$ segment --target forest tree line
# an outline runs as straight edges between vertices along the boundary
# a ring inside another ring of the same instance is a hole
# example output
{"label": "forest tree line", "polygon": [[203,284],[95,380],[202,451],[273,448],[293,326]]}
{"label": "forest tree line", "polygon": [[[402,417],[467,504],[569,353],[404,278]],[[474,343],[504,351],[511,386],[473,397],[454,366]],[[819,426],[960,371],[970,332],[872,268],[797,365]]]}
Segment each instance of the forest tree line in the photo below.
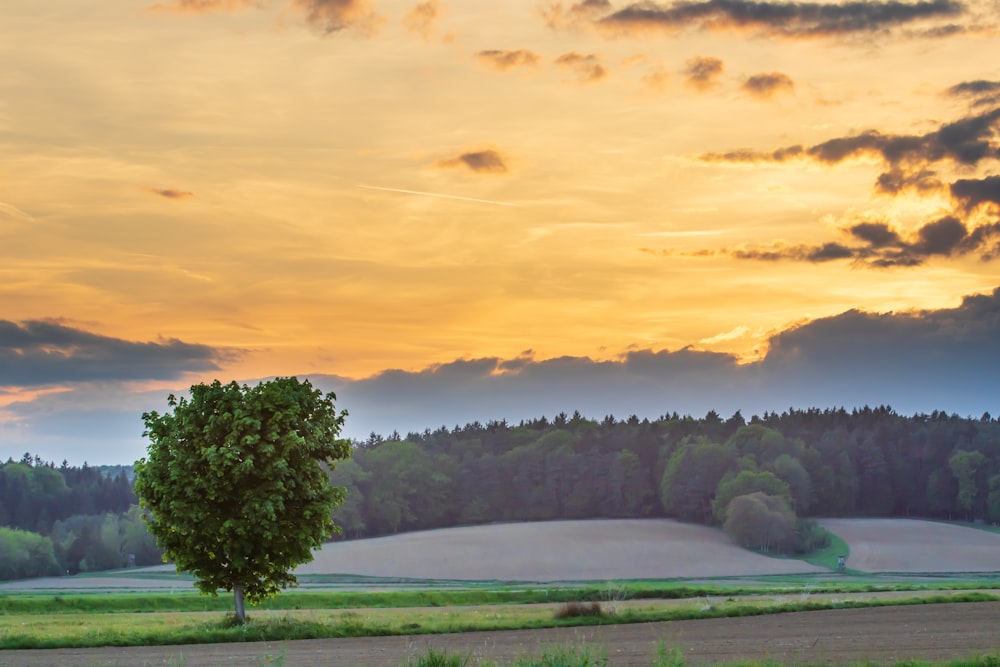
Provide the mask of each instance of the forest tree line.
{"label": "forest tree line", "polygon": [[[685,521],[724,526],[734,498],[757,494],[782,500],[777,509],[759,496],[741,501],[740,515],[776,511],[795,523],[801,517],[870,516],[1000,521],[1000,422],[987,414],[977,419],[936,412],[906,417],[887,407],[852,410],[795,410],[752,417],[748,423],[739,412],[725,419],[713,411],[702,418],[669,414],[654,420],[606,417],[600,421],[562,414],[510,425],[503,421],[383,437],[376,434],[356,444],[351,459],[338,464],[330,476],[334,484],[348,488],[347,499],[334,515],[346,539],[459,525],[532,520],[644,517],[674,517]],[[799,539],[811,540],[809,525],[798,523]],[[733,534],[748,546],[768,547]]]}
{"label": "forest tree line", "polygon": [[9,460],[0,466],[0,580],[16,579],[122,568],[131,565],[149,565],[161,563],[160,552],[147,530],[125,467],[72,467],[65,462],[59,467],[26,453],[19,461]]}
{"label": "forest tree line", "polygon": [[[366,441],[355,441],[351,457],[338,463],[329,475],[333,484],[347,488],[346,500],[333,515],[346,540],[408,531],[484,523],[568,519],[666,517],[722,527],[746,547],[784,551],[807,550],[820,537],[805,517],[887,516],[1000,522],[1000,421],[986,414],[976,420],[938,412],[903,417],[887,407],[854,410],[792,410],[744,419],[739,412],[725,419],[713,411],[701,418],[668,414],[654,420],[606,416],[602,421],[564,414],[512,424],[500,421],[384,437],[373,433]],[[128,475],[130,467],[81,468],[53,465],[29,455],[0,466],[0,580],[160,563],[160,552],[146,530]]]}

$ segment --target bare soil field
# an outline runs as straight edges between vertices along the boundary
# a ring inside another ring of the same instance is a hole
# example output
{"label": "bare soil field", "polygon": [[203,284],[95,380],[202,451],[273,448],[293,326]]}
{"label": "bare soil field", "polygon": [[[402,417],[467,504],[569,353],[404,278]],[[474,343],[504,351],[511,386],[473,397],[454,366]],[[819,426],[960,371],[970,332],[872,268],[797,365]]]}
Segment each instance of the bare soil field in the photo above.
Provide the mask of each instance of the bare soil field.
{"label": "bare soil field", "polygon": [[[826,571],[799,560],[768,558],[738,547],[718,529],[663,519],[638,520],[598,520],[500,524],[454,528],[326,544],[313,561],[297,569],[297,574],[336,574],[417,579],[547,582],[625,579],[699,578],[813,573]],[[825,519],[819,523],[844,539],[850,546],[849,568],[863,572],[940,573],[1000,571],[1000,534],[944,523],[899,519]],[[99,576],[46,578],[0,583],[0,591],[116,590],[121,591],[189,591],[193,584],[170,576],[172,566],[161,566]]]}
{"label": "bare soil field", "polygon": [[506,661],[528,655],[537,655],[546,646],[588,641],[606,648],[611,666],[649,667],[659,642],[683,652],[686,664],[768,660],[783,663],[836,664],[866,662],[885,664],[909,659],[942,660],[997,653],[1000,648],[997,621],[1000,616],[1000,604],[991,602],[806,612],[757,617],[527,631],[483,632],[442,635],[211,645],[89,649],[0,651],[0,667],[123,667],[179,665],[186,667],[284,665],[288,667],[395,667],[430,647],[471,656],[473,665],[484,659]]}
{"label": "bare soil field", "polygon": [[820,521],[821,525],[842,538],[850,547],[848,567],[858,571],[911,573],[918,572],[1000,572],[1000,534],[949,524],[927,521],[899,519],[827,519]]}
{"label": "bare soil field", "polygon": [[566,581],[653,578],[686,578],[808,573],[824,571],[803,561],[771,559],[741,548],[717,529],[662,519],[639,520],[593,520],[484,525],[409,533],[395,536],[327,544],[316,556],[314,561],[297,569],[300,574],[326,574],[331,573],[437,579],[540,581]]}

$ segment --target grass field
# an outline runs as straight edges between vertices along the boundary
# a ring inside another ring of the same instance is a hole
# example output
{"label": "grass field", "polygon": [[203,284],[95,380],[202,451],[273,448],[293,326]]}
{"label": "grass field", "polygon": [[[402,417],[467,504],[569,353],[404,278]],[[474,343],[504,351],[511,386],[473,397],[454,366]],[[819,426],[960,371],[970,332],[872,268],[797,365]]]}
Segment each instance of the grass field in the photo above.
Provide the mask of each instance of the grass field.
{"label": "grass field", "polygon": [[[932,584],[882,586],[882,591],[865,591],[876,586],[857,584],[842,586],[790,586],[780,581],[771,586],[742,586],[611,585],[603,587],[525,591],[432,591],[359,594],[292,592],[274,598],[263,608],[253,608],[248,626],[234,626],[225,614],[230,601],[193,595],[155,596],[140,594],[48,596],[18,595],[0,597],[0,649],[152,645],[399,635],[632,623],[689,619],[738,617],[794,611],[951,602],[982,602],[1000,599],[990,591],[944,590]],[[578,601],[596,601],[600,614],[560,617],[565,604]]]}

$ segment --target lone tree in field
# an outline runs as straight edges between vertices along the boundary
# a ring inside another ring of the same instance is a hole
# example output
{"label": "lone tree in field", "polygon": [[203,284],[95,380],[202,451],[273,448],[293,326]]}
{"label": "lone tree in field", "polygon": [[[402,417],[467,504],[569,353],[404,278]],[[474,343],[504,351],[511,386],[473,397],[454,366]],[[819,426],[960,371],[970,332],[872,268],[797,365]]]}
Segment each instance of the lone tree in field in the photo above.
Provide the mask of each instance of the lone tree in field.
{"label": "lone tree in field", "polygon": [[313,389],[310,383],[293,377],[264,382],[252,387],[216,382],[191,386],[190,399],[169,397],[167,414],[152,412],[143,414],[149,444],[146,457],[135,463],[135,492],[149,512],[148,528],[179,570],[193,573],[200,591],[216,596],[219,589],[234,592],[236,615],[240,622],[245,622],[245,601],[255,603],[297,582],[290,570],[313,559],[312,552],[336,531],[330,512],[343,501],[345,490],[332,486],[323,465],[349,456],[350,442],[337,439],[347,412],[337,412],[333,403],[336,396]]}

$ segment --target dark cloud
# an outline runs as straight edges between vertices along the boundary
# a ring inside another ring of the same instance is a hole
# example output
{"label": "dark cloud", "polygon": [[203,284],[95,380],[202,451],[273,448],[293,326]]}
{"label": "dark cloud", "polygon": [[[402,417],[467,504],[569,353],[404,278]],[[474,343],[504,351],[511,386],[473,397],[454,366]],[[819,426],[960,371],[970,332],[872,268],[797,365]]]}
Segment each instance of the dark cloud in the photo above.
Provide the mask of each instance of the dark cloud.
{"label": "dark cloud", "polygon": [[305,11],[307,22],[322,33],[329,35],[350,29],[363,34],[371,34],[375,32],[383,21],[378,15],[370,0],[293,0],[293,6]]}
{"label": "dark cloud", "polygon": [[1000,207],[1000,176],[993,175],[982,179],[961,179],[951,184],[950,188],[951,196],[956,200],[968,211],[983,206]]}
{"label": "dark cloud", "polygon": [[714,86],[724,70],[724,64],[722,60],[712,57],[695,57],[686,61],[684,70],[685,80],[688,85],[698,90],[706,90]]}
{"label": "dark cloud", "polygon": [[[700,416],[712,409],[725,416],[740,410],[745,417],[772,410],[890,405],[903,414],[928,413],[934,410],[977,416],[988,410],[996,414],[1000,383],[1000,287],[989,294],[968,296],[954,309],[878,313],[855,310],[795,325],[769,337],[762,360],[741,364],[734,356],[689,348],[674,350],[639,349],[608,361],[573,356],[539,360],[530,350],[509,360],[498,357],[457,360],[415,371],[391,370],[360,380],[318,375],[308,377],[317,388],[336,392],[338,408],[348,408],[345,436],[363,439],[372,431],[382,433],[419,431],[477,421],[506,420],[510,423],[577,410],[589,418],[640,416],[652,419],[669,412]],[[145,446],[138,417],[143,411],[164,409],[168,391],[133,394],[115,383],[44,396],[6,406],[0,425],[0,459],[33,450],[50,459],[124,464],[142,455]],[[100,350],[105,364],[127,375],[131,364],[157,356],[139,344],[103,338],[57,325],[52,333],[6,324],[0,326],[0,344],[4,350],[43,346],[45,351],[71,345]],[[154,367],[160,371],[176,362],[185,367],[212,363],[211,351],[188,353],[166,344]],[[859,232],[891,243],[891,234],[872,228]],[[54,381],[67,381],[66,363],[50,374]],[[13,377],[11,366],[0,366],[4,378]],[[117,359],[120,346],[126,359]]]}
{"label": "dark cloud", "polygon": [[599,57],[595,54],[589,54],[585,55],[575,52],[569,52],[559,56],[555,61],[555,64],[560,67],[574,72],[582,82],[595,82],[604,79],[607,75],[607,70],[600,62]]}
{"label": "dark cloud", "polygon": [[981,225],[971,230],[962,243],[963,248],[975,248],[983,261],[990,261],[1000,258],[1000,222],[993,222]]}
{"label": "dark cloud", "polygon": [[794,92],[794,83],[788,75],[778,72],[773,72],[750,76],[742,85],[742,89],[758,99],[770,99],[776,94],[782,92]]}
{"label": "dark cloud", "polygon": [[[879,314],[852,310],[837,316],[816,320],[771,337],[768,353],[760,368],[763,374],[788,388],[797,387],[803,394],[795,400],[812,403],[831,393],[840,392],[849,401],[871,400],[876,396],[882,396],[876,402],[909,405],[912,411],[930,411],[933,401],[947,401],[950,395],[961,398],[952,402],[951,410],[965,414],[991,409],[975,398],[978,392],[987,392],[994,397],[1000,386],[1000,379],[994,371],[1000,367],[1000,288],[991,294],[965,297],[959,307],[952,309]],[[923,405],[912,403],[915,396],[923,396]]]}
{"label": "dark cloud", "polygon": [[148,191],[152,194],[168,199],[179,200],[187,199],[195,197],[194,193],[175,189],[165,189],[149,188]]}
{"label": "dark cloud", "polygon": [[[881,158],[888,168],[875,179],[875,191],[893,196],[908,190],[923,193],[949,191],[955,206],[952,214],[924,224],[909,241],[904,241],[900,234],[879,223],[861,223],[846,230],[856,239],[866,243],[861,246],[844,246],[838,250],[844,257],[832,256],[827,250],[831,245],[768,248],[730,251],[731,255],[744,259],[815,261],[848,257],[871,267],[896,267],[920,265],[931,256],[954,257],[973,254],[984,260],[992,260],[1000,254],[995,222],[982,219],[975,214],[984,207],[988,212],[1000,211],[1000,176],[989,176],[979,179],[960,179],[946,186],[935,165],[945,162],[966,170],[987,160],[1000,158],[1000,111],[998,107],[945,124],[926,134],[901,135],[886,134],[873,130],[846,137],[836,137],[809,147],[793,145],[770,151],[743,149],[699,156],[702,161],[716,163],[779,163],[791,160],[810,160],[832,166],[853,157],[870,156]],[[948,89],[954,92],[991,90],[991,82],[971,82]]]}
{"label": "dark cloud", "polygon": [[466,152],[454,157],[441,159],[435,163],[436,167],[447,169],[466,168],[475,173],[492,174],[502,174],[507,172],[508,168],[503,155],[493,149],[486,149],[478,151]]}
{"label": "dark cloud", "polygon": [[597,420],[606,415],[654,417],[673,411],[700,416],[712,409],[726,415],[742,409],[743,415],[793,408],[855,406],[888,404],[907,413],[941,410],[978,415],[987,410],[996,412],[995,398],[1000,390],[1000,288],[989,295],[967,297],[957,309],[874,314],[855,310],[802,324],[775,334],[767,341],[768,352],[761,361],[743,364],[730,355],[685,348],[678,350],[636,350],[613,360],[599,361],[580,356],[541,360],[528,353],[513,359],[490,358],[461,360],[413,372],[391,371],[358,381],[314,379],[334,390],[350,413],[347,426],[353,436],[363,438],[372,430],[383,433],[417,431],[472,422],[504,419],[511,422],[577,410]]}
{"label": "dark cloud", "polygon": [[806,2],[758,2],[742,0],[714,0],[661,3],[646,0],[607,14],[596,20],[597,25],[614,33],[627,34],[655,31],[675,33],[687,30],[700,30],[714,32],[725,30],[738,30],[762,35],[791,38],[829,37],[877,33],[927,20],[955,18],[964,14],[964,5],[953,0],[934,0],[912,3],[894,2],[846,2],[837,4]]}
{"label": "dark cloud", "polygon": [[481,51],[477,54],[477,58],[485,64],[499,71],[504,72],[516,67],[535,67],[540,61],[540,56],[536,53],[529,50],[520,49],[518,50],[485,50]]}
{"label": "dark cloud", "polygon": [[425,39],[429,39],[435,22],[437,21],[440,15],[440,8],[437,0],[428,0],[414,6],[404,17],[402,21],[404,26],[409,32],[420,35]]}
{"label": "dark cloud", "polygon": [[956,218],[950,216],[926,224],[919,229],[917,233],[918,241],[911,246],[916,254],[925,256],[936,255],[950,255],[960,248],[960,242],[968,235],[968,231],[963,223]]}
{"label": "dark cloud", "polygon": [[897,194],[906,190],[914,190],[920,192],[933,192],[941,189],[943,185],[935,171],[927,169],[921,169],[908,172],[901,168],[895,166],[890,171],[880,174],[876,182],[876,189],[882,193],[891,194]]}
{"label": "dark cloud", "polygon": [[748,150],[704,154],[701,159],[712,162],[782,162],[792,159],[809,159],[830,165],[836,164],[853,157],[866,156],[880,157],[894,169],[903,171],[902,175],[890,173],[885,177],[887,181],[910,177],[914,169],[923,170],[929,164],[946,160],[964,166],[975,166],[984,159],[1000,157],[1000,148],[994,140],[1000,118],[1000,107],[986,112],[943,125],[937,130],[921,135],[893,135],[871,130],[852,136],[834,138],[807,148],[798,145],[781,148],[773,151],[756,151]]}
{"label": "dark cloud", "polygon": [[178,378],[189,372],[213,370],[218,368],[217,362],[232,355],[228,352],[204,345],[185,343],[176,339],[142,343],[102,336],[54,322],[42,321],[15,322],[0,320],[0,377],[4,385],[33,386],[67,383],[130,380],[168,380]]}
{"label": "dark cloud", "polygon": [[871,248],[876,249],[888,247],[899,247],[904,244],[898,233],[890,228],[887,223],[862,222],[851,226],[848,230],[850,234],[859,239],[868,243]]}
{"label": "dark cloud", "polygon": [[947,216],[921,226],[907,239],[884,222],[861,222],[844,230],[856,241],[861,241],[863,245],[848,245],[836,243],[826,243],[816,246],[803,245],[791,246],[780,245],[768,248],[735,249],[727,252],[734,258],[767,261],[800,261],[819,263],[834,260],[849,259],[859,264],[877,268],[908,267],[921,265],[933,256],[958,257],[973,254],[986,261],[996,258],[1000,245],[1000,223],[986,224],[970,228],[956,217]]}
{"label": "dark cloud", "polygon": [[767,261],[793,260],[820,263],[834,260],[851,258],[855,256],[855,251],[849,247],[836,243],[827,243],[819,246],[798,245],[794,246],[779,246],[769,249],[737,249],[730,252],[732,256],[738,259],[749,259]]}
{"label": "dark cloud", "polygon": [[369,378],[355,381],[316,379],[319,386],[335,390],[354,421],[353,432],[362,437],[372,430],[387,433],[394,429],[402,432],[462,424],[475,420],[519,420],[577,410],[592,416],[642,414],[655,416],[674,409],[682,411],[698,406],[701,399],[690,401],[692,395],[709,396],[724,393],[733,381],[739,382],[737,358],[724,354],[684,349],[675,351],[636,350],[615,360],[602,361],[570,356],[539,360],[529,353],[510,360],[495,357],[460,360],[415,371],[390,370]]}
{"label": "dark cloud", "polygon": [[983,80],[975,80],[973,81],[963,82],[947,89],[946,94],[955,97],[969,97],[978,98],[984,96],[991,96],[1000,93],[1000,82]]}

